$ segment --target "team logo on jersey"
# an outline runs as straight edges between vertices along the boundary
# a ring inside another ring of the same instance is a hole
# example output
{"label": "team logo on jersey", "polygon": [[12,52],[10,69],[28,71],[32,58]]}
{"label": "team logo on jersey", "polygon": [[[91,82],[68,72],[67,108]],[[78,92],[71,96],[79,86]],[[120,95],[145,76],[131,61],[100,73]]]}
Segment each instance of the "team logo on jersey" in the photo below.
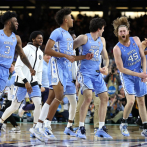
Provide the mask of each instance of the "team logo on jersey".
{"label": "team logo on jersey", "polygon": [[4,36],[4,34],[1,34],[1,36]]}
{"label": "team logo on jersey", "polygon": [[40,54],[39,57],[40,61],[42,58],[42,56]]}

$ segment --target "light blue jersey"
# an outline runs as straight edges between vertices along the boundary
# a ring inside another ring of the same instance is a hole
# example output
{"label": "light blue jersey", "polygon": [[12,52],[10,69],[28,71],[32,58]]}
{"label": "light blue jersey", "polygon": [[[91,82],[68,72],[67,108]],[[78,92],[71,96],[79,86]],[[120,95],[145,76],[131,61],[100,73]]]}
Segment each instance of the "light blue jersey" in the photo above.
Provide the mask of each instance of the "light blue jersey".
{"label": "light blue jersey", "polygon": [[[141,58],[138,45],[136,43],[132,37],[130,37],[130,45],[131,46],[127,47],[123,45],[120,43],[121,42],[117,43],[118,48],[119,47],[121,51],[121,56],[124,68],[140,73],[142,72],[141,65]],[[132,95],[136,95],[137,97],[141,97],[145,95],[147,92],[147,88],[145,83],[141,81],[141,78],[134,76],[125,74],[120,72],[120,76],[122,84],[126,94]]]}
{"label": "light blue jersey", "polygon": [[80,61],[79,67],[79,71],[84,74],[98,75],[100,73],[98,73],[101,61],[100,55],[103,48],[103,44],[100,37],[95,41],[93,39],[90,33],[89,33],[87,34],[86,34],[88,38],[87,43],[80,48],[80,51],[81,55],[86,55],[88,53],[93,53],[94,57],[90,60],[86,60],[86,59]]}
{"label": "light blue jersey", "polygon": [[10,37],[6,36],[3,30],[0,30],[0,66],[2,66],[6,68],[10,68],[13,61],[15,50],[16,45],[17,43],[17,39],[14,33],[12,32],[11,36]]}
{"label": "light blue jersey", "polygon": [[90,33],[87,34],[87,38],[88,36],[87,42],[84,46],[83,44],[82,47],[81,53],[82,55],[86,55],[88,53],[93,53],[94,57],[90,60],[85,60],[87,59],[82,60],[80,64],[79,65],[79,70],[77,76],[78,81],[80,84],[82,88],[82,92],[83,91],[87,89],[95,90],[95,93],[96,95],[104,92],[107,92],[107,88],[102,76],[102,75],[99,71],[100,66],[101,62],[101,57],[100,55],[103,49],[103,44],[100,37],[95,41],[93,39]]}
{"label": "light blue jersey", "polygon": [[[56,57],[51,57],[51,58],[48,65],[48,70],[49,86],[51,87],[53,85],[57,85],[59,82],[60,81],[64,88],[64,92],[65,91],[67,82],[69,75],[69,70],[68,66],[69,60],[65,59],[67,58],[60,57],[62,58]],[[63,53],[69,55],[73,55],[73,40],[71,36],[68,31],[65,30],[60,27],[60,28],[55,29],[51,34],[50,39],[56,42],[53,49],[57,52]]]}
{"label": "light blue jersey", "polygon": [[139,70],[140,72],[141,66],[141,59],[140,55],[139,48],[132,37],[130,37],[130,45],[131,46],[127,47],[123,45],[119,42],[118,41],[117,45],[120,49],[121,51],[121,55],[123,63],[124,68],[126,68],[130,70],[138,72]]}
{"label": "light blue jersey", "polygon": [[4,89],[6,85],[7,79],[8,81],[9,73],[9,69],[11,66],[14,56],[15,51],[15,47],[17,43],[17,40],[14,33],[12,33],[10,37],[6,36],[3,30],[0,30],[0,92],[1,94]]}

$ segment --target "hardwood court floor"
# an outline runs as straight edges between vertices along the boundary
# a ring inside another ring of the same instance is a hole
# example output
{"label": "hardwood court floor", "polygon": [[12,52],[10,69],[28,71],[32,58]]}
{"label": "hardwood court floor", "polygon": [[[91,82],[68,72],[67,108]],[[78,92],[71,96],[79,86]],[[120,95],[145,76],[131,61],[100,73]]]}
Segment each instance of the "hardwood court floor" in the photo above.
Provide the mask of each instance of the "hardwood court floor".
{"label": "hardwood court floor", "polygon": [[57,139],[58,140],[47,140],[46,138],[45,142],[42,142],[37,139],[34,139],[30,138],[29,128],[33,125],[29,123],[22,123],[20,124],[21,128],[21,133],[9,133],[9,131],[12,126],[9,123],[8,125],[6,133],[2,133],[1,137],[0,138],[0,147],[31,147],[29,146],[42,147],[46,146],[51,147],[136,147],[140,146],[147,147],[147,138],[142,137],[140,134],[142,130],[139,130],[138,126],[129,126],[128,129],[130,133],[130,137],[123,137],[120,133],[119,126],[117,125],[107,125],[108,130],[109,128],[109,134],[114,138],[112,139],[106,139],[98,138],[94,137],[93,129],[93,125],[90,125],[86,124],[86,134],[87,138],[86,140],[80,139],[76,137],[72,137],[68,136],[63,133],[66,124],[52,124],[52,126],[53,132]]}

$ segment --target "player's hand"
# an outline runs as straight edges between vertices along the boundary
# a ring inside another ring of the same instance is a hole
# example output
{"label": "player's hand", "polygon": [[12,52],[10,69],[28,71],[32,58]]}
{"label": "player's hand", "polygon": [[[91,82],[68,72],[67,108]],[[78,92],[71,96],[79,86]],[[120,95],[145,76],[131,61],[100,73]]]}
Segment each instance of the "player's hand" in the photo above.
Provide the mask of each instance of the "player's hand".
{"label": "player's hand", "polygon": [[45,88],[43,87],[41,87],[41,92],[44,92],[45,90]]}
{"label": "player's hand", "polygon": [[85,57],[85,59],[89,60],[93,58],[94,55],[91,53],[87,53]]}
{"label": "player's hand", "polygon": [[100,72],[104,75],[108,75],[108,67],[104,66],[104,67],[99,69]]}
{"label": "player's hand", "polygon": [[147,78],[145,78],[143,79],[142,77],[141,81],[145,83],[147,82]]}
{"label": "player's hand", "polygon": [[25,88],[26,88],[28,93],[31,94],[32,90],[32,88],[29,82],[26,82],[25,84]]}
{"label": "player's hand", "polygon": [[66,55],[65,58],[68,59],[72,64],[75,60],[75,58],[73,56]]}
{"label": "player's hand", "polygon": [[143,82],[145,78],[146,79],[147,78],[147,74],[143,72],[138,74],[140,75],[139,76],[142,80]]}
{"label": "player's hand", "polygon": [[30,72],[33,77],[36,73],[36,72],[33,68],[29,70],[31,71]]}

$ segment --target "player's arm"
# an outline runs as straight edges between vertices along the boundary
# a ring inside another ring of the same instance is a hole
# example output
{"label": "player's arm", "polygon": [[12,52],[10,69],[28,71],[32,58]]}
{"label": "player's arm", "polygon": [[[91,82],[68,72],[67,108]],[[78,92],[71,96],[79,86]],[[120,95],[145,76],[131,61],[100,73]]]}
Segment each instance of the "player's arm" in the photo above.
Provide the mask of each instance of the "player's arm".
{"label": "player's arm", "polygon": [[140,56],[141,56],[142,64],[143,72],[146,73],[146,58],[142,48],[142,45],[140,39],[137,37],[133,37],[139,48]]}
{"label": "player's arm", "polygon": [[31,65],[28,60],[22,48],[22,43],[20,38],[17,34],[16,36],[17,40],[16,50],[20,57],[23,63],[30,69],[31,75],[35,75],[35,71],[31,66]]}
{"label": "player's arm", "polygon": [[73,45],[73,49],[75,49],[81,46],[82,45],[86,44],[88,39],[87,35],[79,35],[74,41]]}
{"label": "player's arm", "polygon": [[[87,38],[88,40],[87,35],[79,35],[74,41],[73,45],[73,49],[80,47],[82,45],[86,44],[87,42]],[[93,54],[89,53],[85,55],[75,56],[74,55],[75,61],[86,59],[89,60],[93,58]]]}
{"label": "player's arm", "polygon": [[145,37],[145,40],[141,42],[142,48],[144,52],[145,55],[147,55],[147,50],[144,49],[147,47],[147,39]]}
{"label": "player's arm", "polygon": [[103,48],[101,54],[104,62],[102,63],[104,63],[104,67],[102,68],[100,68],[100,72],[105,75],[109,74],[108,73],[109,60],[108,55],[106,48],[106,42],[104,38],[102,36],[101,39],[103,44]]}
{"label": "player's arm", "polygon": [[135,76],[142,78],[146,78],[147,77],[145,73],[141,73],[135,72],[123,67],[123,61],[122,61],[120,48],[117,46],[116,45],[113,49],[113,51],[115,62],[119,71],[125,74]]}

